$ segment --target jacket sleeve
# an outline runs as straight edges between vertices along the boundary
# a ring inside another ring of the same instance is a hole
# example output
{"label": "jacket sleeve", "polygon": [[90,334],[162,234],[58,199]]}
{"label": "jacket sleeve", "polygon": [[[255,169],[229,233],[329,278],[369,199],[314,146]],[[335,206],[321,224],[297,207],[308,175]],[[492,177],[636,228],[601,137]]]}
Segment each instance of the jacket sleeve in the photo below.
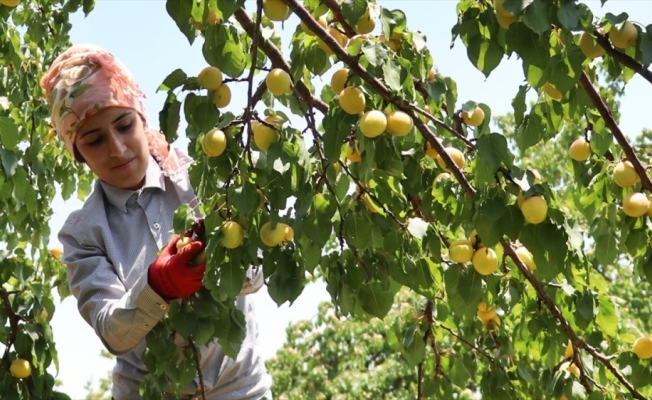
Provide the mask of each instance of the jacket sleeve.
{"label": "jacket sleeve", "polygon": [[127,353],[136,347],[153,327],[164,317],[168,309],[169,304],[151,288],[147,281],[147,268],[131,288],[127,289],[99,243],[94,243],[93,235],[88,234],[82,235],[83,229],[78,229],[82,223],[79,212],[74,212],[70,216],[59,233],[59,239],[64,248],[63,262],[67,268],[69,286],[78,303],[78,310],[87,323],[93,328],[108,350],[115,355]]}

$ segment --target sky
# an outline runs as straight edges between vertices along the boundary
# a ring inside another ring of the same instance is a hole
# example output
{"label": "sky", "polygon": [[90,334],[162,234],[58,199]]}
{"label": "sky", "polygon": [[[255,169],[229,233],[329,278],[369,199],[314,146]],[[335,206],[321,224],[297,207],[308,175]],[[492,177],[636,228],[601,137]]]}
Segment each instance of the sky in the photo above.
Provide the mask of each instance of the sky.
{"label": "sky", "polygon": [[[155,126],[166,95],[155,90],[171,71],[180,68],[190,76],[196,76],[207,64],[202,55],[200,38],[191,46],[165,11],[165,0],[97,0],[95,9],[86,19],[81,12],[71,18],[72,27],[71,38],[73,44],[92,43],[108,49],[131,70],[147,97],[146,104],[151,123]],[[524,78],[519,61],[515,59],[506,60],[487,78],[472,66],[467,57],[463,44],[458,40],[451,50],[451,29],[456,20],[455,10],[457,0],[378,0],[381,6],[391,9],[399,8],[405,12],[409,29],[424,32],[438,72],[457,80],[459,104],[471,100],[490,105],[493,115],[501,115],[511,111],[511,102]],[[89,380],[97,381],[106,376],[114,361],[99,357],[103,347],[99,339],[77,312],[75,299],[70,297],[59,303],[52,320],[52,326],[59,356],[60,368],[57,378],[63,383],[59,389],[74,399],[83,399],[87,392],[84,387]],[[315,284],[306,288],[292,306],[284,305],[279,307],[273,302],[264,288],[253,295],[260,332],[259,341],[264,358],[271,358],[284,343],[285,330],[289,323],[314,317],[320,302],[330,300],[323,284]],[[651,89],[648,82],[636,75],[627,86],[621,109],[621,128],[629,135],[635,135],[645,127],[652,128],[648,97]],[[598,0],[586,2],[597,17],[609,13],[628,12],[633,21],[645,25],[652,23],[652,0],[610,0],[602,8]],[[74,199],[66,202],[58,197],[53,204],[54,213],[50,225],[52,233],[50,246],[58,245],[57,233],[70,212],[81,207],[82,203]],[[246,84],[232,87],[232,102],[227,110],[237,113],[246,105]],[[289,54],[288,40],[299,21],[294,15],[284,22],[285,28],[281,33],[284,54]],[[314,82],[318,88],[330,81],[330,73]],[[246,4],[247,8],[255,7],[255,2],[250,0]],[[185,147],[186,141],[179,141],[174,146]],[[342,64],[335,64],[331,71],[339,69]],[[281,24],[276,22],[276,29],[281,30]]]}

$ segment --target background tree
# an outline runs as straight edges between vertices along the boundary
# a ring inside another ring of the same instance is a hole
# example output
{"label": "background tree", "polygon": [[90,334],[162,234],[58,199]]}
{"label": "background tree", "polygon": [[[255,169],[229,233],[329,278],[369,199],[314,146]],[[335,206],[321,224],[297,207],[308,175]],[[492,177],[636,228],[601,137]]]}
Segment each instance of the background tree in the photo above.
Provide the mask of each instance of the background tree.
{"label": "background tree", "polygon": [[[169,141],[176,139],[182,115],[194,162],[190,175],[207,228],[207,287],[193,298],[173,304],[167,318],[150,333],[144,359],[151,373],[141,387],[145,398],[159,398],[164,385],[178,389],[196,377],[197,347],[217,338],[228,355],[236,355],[243,337],[243,316],[233,305],[249,264],[262,264],[269,294],[278,304],[291,303],[301,294],[310,274],[324,276],[337,314],[373,327],[399,304],[401,290],[412,290],[414,308],[385,334],[388,345],[416,369],[416,381],[406,379],[404,387],[421,397],[447,398],[467,388],[487,398],[583,398],[650,397],[648,305],[627,290],[641,290],[650,276],[650,259],[648,150],[631,144],[620,129],[614,97],[635,73],[652,83],[649,65],[652,60],[652,30],[630,22],[628,14],[595,16],[581,2],[562,0],[459,1],[452,39],[466,47],[470,62],[487,76],[508,56],[521,60],[525,79],[513,101],[513,120],[497,131],[491,123],[491,107],[458,97],[455,79],[436,73],[424,36],[407,22],[404,13],[367,0],[258,0],[252,15],[236,0],[167,0],[166,10],[191,44],[199,35],[210,75],[172,71],[159,88],[168,94],[158,120]],[[62,268],[46,251],[40,216],[49,216],[50,183],[58,180],[69,196],[76,187],[83,198],[90,180],[70,181],[75,163],[56,143],[48,144],[47,111],[37,84],[42,68],[29,74],[15,48],[2,72],[18,82],[8,90],[31,90],[11,99],[3,121],[2,188],[10,208],[4,214],[9,251],[2,265],[9,288],[3,298],[7,351],[3,363],[21,354],[40,372],[23,381],[6,374],[5,385],[12,396],[30,389],[48,395],[51,388],[43,371],[54,351],[42,352],[41,333],[49,347],[46,320],[37,325],[20,318],[24,300],[38,314],[54,286],[64,282]],[[46,67],[63,46],[52,21],[67,29],[64,9],[82,5],[72,1],[51,13],[38,2],[26,2],[13,9],[2,8],[9,37],[28,38],[8,23],[24,24],[36,10],[44,14],[34,33]],[[534,146],[565,145],[579,138],[588,139],[570,165],[560,151],[547,154]],[[317,94],[312,81],[338,63],[348,68]],[[249,101],[243,110],[228,109],[230,90],[246,89]],[[174,218],[178,234],[189,227],[194,204],[180,208]],[[189,340],[182,358],[176,355],[171,339],[174,332]],[[294,30],[286,55],[276,29]],[[282,24],[291,12],[301,20],[299,27]],[[600,86],[597,64],[607,70],[607,80]],[[46,265],[55,272],[41,278],[37,271]],[[326,254],[321,250],[332,239],[338,246]],[[354,381],[340,375],[342,388]],[[369,35],[376,23],[382,34]]]}
{"label": "background tree", "polygon": [[1,234],[0,271],[2,286],[0,290],[0,341],[3,351],[0,363],[0,389],[3,399],[34,398],[68,398],[55,390],[55,378],[45,370],[52,365],[58,369],[57,351],[48,322],[54,314],[53,291],[57,289],[63,298],[69,293],[65,276],[65,268],[59,261],[60,249],[47,249],[49,233],[48,223],[53,211],[50,205],[59,186],[63,197],[68,199],[76,190],[81,197],[89,193],[91,175],[82,171],[72,159],[63,155],[65,149],[54,145],[54,133],[48,122],[49,112],[38,82],[46,66],[69,45],[69,15],[81,9],[87,14],[93,7],[93,1],[50,1],[28,2],[15,7],[20,2],[7,0],[0,2],[0,108],[0,217]]}

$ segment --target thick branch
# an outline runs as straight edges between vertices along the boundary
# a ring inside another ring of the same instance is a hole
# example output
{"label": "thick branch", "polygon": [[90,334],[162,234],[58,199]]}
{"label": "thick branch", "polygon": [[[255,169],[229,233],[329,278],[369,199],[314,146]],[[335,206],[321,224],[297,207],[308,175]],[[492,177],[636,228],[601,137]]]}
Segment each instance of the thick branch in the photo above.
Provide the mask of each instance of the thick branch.
{"label": "thick branch", "polygon": [[580,82],[608,127],[625,153],[628,161],[630,161],[634,167],[641,180],[643,187],[647,190],[652,192],[652,182],[648,176],[644,167],[618,125],[615,119],[595,88],[586,73],[584,71],[580,77]]}
{"label": "thick branch", "polygon": [[[262,37],[255,27],[255,25],[247,13],[243,8],[239,8],[234,14],[236,19],[247,33],[253,39],[258,41],[258,45],[269,58],[274,66],[290,72],[290,66],[278,48],[270,41]],[[318,98],[313,96],[309,89],[305,85],[302,81],[297,81],[295,84],[297,91],[303,100],[307,102],[312,108],[313,106],[325,114],[328,109],[328,105]]]}
{"label": "thick branch", "polygon": [[633,70],[652,84],[652,71],[644,68],[642,64],[638,63],[635,59],[613,47],[607,36],[602,34],[596,30],[592,31],[595,36],[597,43],[604,48],[609,55],[625,66]]}

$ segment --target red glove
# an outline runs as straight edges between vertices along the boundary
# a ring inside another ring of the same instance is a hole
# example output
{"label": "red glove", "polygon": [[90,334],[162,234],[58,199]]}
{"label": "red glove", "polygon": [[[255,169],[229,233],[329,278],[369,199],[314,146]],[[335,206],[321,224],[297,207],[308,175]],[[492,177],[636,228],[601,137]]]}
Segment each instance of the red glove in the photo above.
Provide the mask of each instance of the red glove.
{"label": "red glove", "polygon": [[192,260],[203,249],[203,243],[200,241],[194,241],[186,245],[177,252],[176,246],[180,237],[176,234],[175,236],[150,266],[148,272],[148,281],[151,287],[162,297],[167,299],[171,299],[191,296],[202,287],[202,281],[205,270],[205,264],[197,265],[191,265]]}

